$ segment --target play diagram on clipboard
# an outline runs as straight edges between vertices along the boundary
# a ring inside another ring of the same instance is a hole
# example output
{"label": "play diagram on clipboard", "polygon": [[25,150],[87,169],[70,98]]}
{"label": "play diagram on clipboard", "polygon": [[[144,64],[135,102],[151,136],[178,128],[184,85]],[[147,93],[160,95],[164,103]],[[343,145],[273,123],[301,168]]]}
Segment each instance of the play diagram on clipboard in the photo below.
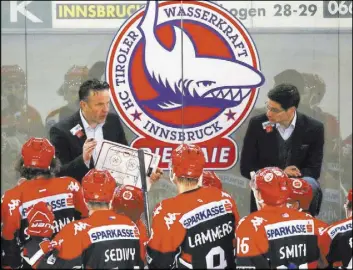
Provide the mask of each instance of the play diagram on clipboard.
{"label": "play diagram on clipboard", "polygon": [[[104,140],[100,149],[95,166],[96,169],[103,170],[108,170],[117,182],[118,184],[123,185],[132,185],[141,188],[142,186],[140,174],[140,169],[137,149],[116,143],[110,141]],[[145,151],[144,159],[147,178],[147,188],[149,191],[150,185],[150,181],[149,177],[153,171],[154,173],[159,165],[160,156]]]}

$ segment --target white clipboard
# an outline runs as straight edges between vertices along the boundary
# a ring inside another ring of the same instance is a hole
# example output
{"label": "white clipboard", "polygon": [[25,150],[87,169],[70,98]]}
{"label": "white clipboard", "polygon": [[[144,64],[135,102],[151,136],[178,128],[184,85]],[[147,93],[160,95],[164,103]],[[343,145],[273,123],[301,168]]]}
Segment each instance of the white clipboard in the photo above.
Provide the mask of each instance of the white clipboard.
{"label": "white clipboard", "polygon": [[[137,149],[107,140],[103,140],[98,156],[96,160],[95,168],[101,170],[108,170],[114,178],[118,185],[132,185],[137,187],[142,188],[138,155]],[[155,154],[144,151],[145,166],[147,179],[147,190],[149,191],[151,184],[149,176],[156,171],[160,160],[160,156]]]}

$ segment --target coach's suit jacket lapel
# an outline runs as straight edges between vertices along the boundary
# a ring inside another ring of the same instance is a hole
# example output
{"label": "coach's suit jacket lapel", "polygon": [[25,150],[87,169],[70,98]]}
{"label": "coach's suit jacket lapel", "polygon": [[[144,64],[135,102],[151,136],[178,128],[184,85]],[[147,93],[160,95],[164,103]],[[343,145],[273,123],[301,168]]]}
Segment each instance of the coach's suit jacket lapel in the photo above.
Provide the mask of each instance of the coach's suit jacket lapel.
{"label": "coach's suit jacket lapel", "polygon": [[[76,126],[78,123],[82,128],[83,136],[80,137],[76,136],[75,137],[78,142],[80,149],[80,154],[82,154],[83,150],[83,146],[87,138],[80,115],[79,111],[74,115],[73,120],[73,126]],[[92,157],[91,156],[90,165],[90,169],[94,168],[94,162]]]}
{"label": "coach's suit jacket lapel", "polygon": [[304,123],[303,118],[301,114],[297,112],[297,119],[296,123],[295,128],[291,136],[292,136],[292,140],[291,145],[292,143],[292,147],[291,160],[290,158],[291,164],[295,164],[296,162],[296,160],[294,160],[300,156],[300,150],[302,143],[302,136],[304,132],[303,131],[304,127]]}
{"label": "coach's suit jacket lapel", "polygon": [[274,160],[273,161],[275,165],[278,162],[277,157],[278,156],[277,154],[279,150],[278,148],[277,133],[278,132],[276,127],[274,125],[272,132],[268,132],[268,134],[264,129],[263,131],[266,135],[265,147],[267,154],[265,155],[269,155],[272,156]]}
{"label": "coach's suit jacket lapel", "polygon": [[81,149],[81,154],[82,152],[82,148],[87,138],[84,127],[83,128],[83,123],[82,123],[79,111],[77,112],[76,112],[73,118],[73,122],[72,127],[76,126],[78,123],[82,128],[81,132],[82,131],[84,135],[80,137],[76,136],[74,136],[79,144]]}
{"label": "coach's suit jacket lapel", "polygon": [[118,131],[116,129],[113,122],[111,120],[109,116],[108,116],[104,125],[103,126],[103,139],[111,141],[116,142],[117,138],[116,139],[117,133]]}

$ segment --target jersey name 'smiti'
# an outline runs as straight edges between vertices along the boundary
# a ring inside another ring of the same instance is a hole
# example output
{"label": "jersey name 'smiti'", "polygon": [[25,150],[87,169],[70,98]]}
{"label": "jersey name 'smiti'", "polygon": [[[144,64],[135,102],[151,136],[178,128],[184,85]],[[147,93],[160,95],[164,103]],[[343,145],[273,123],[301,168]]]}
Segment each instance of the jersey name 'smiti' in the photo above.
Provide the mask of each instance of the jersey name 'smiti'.
{"label": "jersey name 'smiti'", "polygon": [[236,231],[237,241],[237,268],[290,268],[316,268],[320,254],[318,239],[320,233],[328,226],[321,221],[314,219],[311,215],[287,208],[266,206],[264,209],[253,213],[240,221]]}
{"label": "jersey name 'smiti'", "polygon": [[[2,239],[5,244],[2,249],[3,259],[11,261],[6,263],[13,263],[10,255],[5,255],[10,253],[13,255],[20,252],[27,241],[31,238],[27,233],[28,222],[27,217],[29,210],[37,203],[41,201],[47,202],[52,208],[55,218],[53,226],[54,231],[54,235],[60,231],[65,225],[77,219],[88,216],[88,211],[82,195],[82,189],[79,183],[74,178],[67,177],[46,179],[42,178],[23,182],[19,185],[8,191],[3,195],[1,208],[2,210]],[[27,260],[26,249],[23,253],[25,259]],[[13,251],[18,246],[16,253]]]}
{"label": "jersey name 'smiti'", "polygon": [[342,267],[352,269],[352,216],[343,220],[337,222],[331,225],[324,231],[322,236],[320,240],[320,244],[323,256],[325,256],[327,261],[331,267]]}
{"label": "jersey name 'smiti'", "polygon": [[[100,210],[95,212],[88,218],[73,222],[64,227],[55,237],[51,242],[54,249],[45,255],[39,247],[38,242],[32,244],[37,246],[37,252],[32,245],[31,249],[32,251],[30,255],[31,264],[35,264],[36,268],[41,268],[70,269],[74,268],[95,269],[142,269],[144,265],[145,249],[137,226],[131,219],[126,216],[117,214],[110,210]],[[41,261],[36,261],[39,257]]]}
{"label": "jersey name 'smiti'", "polygon": [[148,243],[146,260],[150,268],[167,268],[171,267],[184,268],[200,268],[204,269],[221,268],[230,268],[234,267],[235,259],[234,255],[235,241],[235,227],[239,219],[238,212],[234,201],[229,194],[218,189],[212,187],[204,188],[203,187],[180,194],[173,198],[167,199],[158,204],[153,213],[153,221],[150,239]]}

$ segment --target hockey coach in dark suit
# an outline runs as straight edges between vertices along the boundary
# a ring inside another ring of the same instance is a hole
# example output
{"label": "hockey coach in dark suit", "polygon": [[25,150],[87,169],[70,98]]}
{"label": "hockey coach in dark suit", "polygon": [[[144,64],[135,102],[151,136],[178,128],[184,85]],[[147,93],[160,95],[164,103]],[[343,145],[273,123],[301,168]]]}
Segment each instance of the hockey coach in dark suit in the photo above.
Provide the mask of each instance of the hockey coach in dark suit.
{"label": "hockey coach in dark suit", "polygon": [[98,154],[98,150],[100,145],[104,139],[125,145],[128,145],[122,125],[119,116],[113,113],[109,113],[110,101],[109,85],[105,82],[95,79],[85,81],[80,87],[79,92],[79,102],[80,106],[79,110],[69,117],[55,124],[50,130],[50,140],[55,147],[56,155],[63,164],[59,175],[66,176],[71,176],[80,182],[83,177],[94,165]]}
{"label": "hockey coach in dark suit", "polygon": [[[250,172],[258,170],[265,167],[276,166],[284,170],[288,176],[294,178],[299,177],[305,179],[313,188],[313,197],[310,208],[310,213],[314,215],[318,215],[322,197],[319,181],[323,158],[324,136],[324,127],[322,123],[297,111],[300,100],[300,95],[297,88],[293,85],[289,84],[279,84],[269,91],[267,95],[268,99],[266,103],[266,113],[251,118],[244,139],[240,162],[240,168],[242,176],[250,179]],[[254,213],[257,209],[253,194],[251,194],[251,204],[250,211]]]}

